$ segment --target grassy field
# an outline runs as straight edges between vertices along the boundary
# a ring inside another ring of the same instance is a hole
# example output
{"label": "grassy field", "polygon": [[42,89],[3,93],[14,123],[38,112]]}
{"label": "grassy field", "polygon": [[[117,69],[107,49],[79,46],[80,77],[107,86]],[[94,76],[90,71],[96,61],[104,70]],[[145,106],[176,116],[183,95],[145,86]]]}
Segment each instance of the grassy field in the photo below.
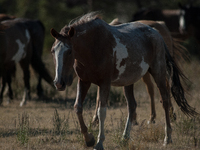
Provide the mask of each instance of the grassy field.
{"label": "grassy field", "polygon": [[[0,149],[4,150],[31,149],[62,150],[60,149],[75,150],[80,150],[93,149],[86,147],[80,132],[77,116],[73,110],[73,105],[76,93],[76,82],[64,92],[58,92],[43,81],[43,86],[47,97],[42,100],[37,98],[36,93],[36,74],[31,69],[31,92],[32,100],[28,102],[24,107],[18,107],[23,93],[23,80],[21,70],[18,66],[17,71],[17,78],[13,81],[14,97],[14,101],[9,104],[6,103],[8,98],[5,94],[3,105],[0,109]],[[126,103],[124,100],[122,92],[122,88],[112,88],[109,99],[110,100],[105,123],[105,133],[106,139],[104,143],[104,149],[109,150],[175,150],[179,149],[183,150],[200,149],[200,118],[198,117],[192,119],[185,116],[179,109],[172,99],[177,117],[177,120],[171,123],[173,129],[172,136],[173,143],[163,148],[164,132],[164,111],[160,102],[160,97],[156,88],[155,87],[156,93],[156,106],[157,116],[156,123],[152,125],[147,125],[147,121],[150,116],[150,104],[148,95],[143,82],[140,81],[135,84],[135,97],[138,105],[137,110],[137,120],[139,125],[132,127],[131,136],[129,144],[124,146],[119,143],[123,132],[127,116]],[[187,98],[190,105],[196,108],[197,111],[200,112],[200,94],[199,90],[200,86],[200,80],[199,75],[200,73],[199,60],[191,60],[191,62],[182,62],[181,66],[184,72],[191,82],[185,87],[188,91]],[[96,86],[92,85],[85,102],[83,115],[90,132],[92,132],[96,138],[98,134],[98,126],[92,126],[91,122],[94,111],[95,103]],[[53,77],[54,74],[54,67],[52,59],[50,55],[45,55],[43,58]],[[119,104],[111,105],[113,99],[118,99]]]}

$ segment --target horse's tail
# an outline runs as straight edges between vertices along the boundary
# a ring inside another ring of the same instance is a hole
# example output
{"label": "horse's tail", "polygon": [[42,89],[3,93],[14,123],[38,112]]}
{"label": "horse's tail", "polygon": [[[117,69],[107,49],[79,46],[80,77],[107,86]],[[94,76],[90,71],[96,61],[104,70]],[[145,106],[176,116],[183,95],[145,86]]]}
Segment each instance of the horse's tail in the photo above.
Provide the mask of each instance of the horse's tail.
{"label": "horse's tail", "polygon": [[31,61],[31,65],[36,72],[48,83],[52,86],[53,86],[53,79],[50,75],[48,71],[45,66],[45,65],[42,60],[40,55],[38,54],[36,50],[33,50],[33,55]]}
{"label": "horse's tail", "polygon": [[173,51],[174,59],[175,57],[177,63],[178,60],[187,61],[191,60],[190,59],[188,53],[189,55],[189,53],[186,47],[185,47],[180,43],[184,41],[181,40],[176,38],[172,38],[173,42]]}
{"label": "horse's tail", "polygon": [[176,63],[169,53],[166,46],[165,45],[166,53],[166,59],[167,71],[171,77],[171,91],[172,95],[174,98],[177,104],[180,108],[183,113],[188,116],[192,117],[200,114],[195,111],[195,108],[191,107],[188,103],[185,97],[185,92],[183,88],[179,77],[181,77],[184,81],[188,80],[186,76],[185,76],[177,65]]}

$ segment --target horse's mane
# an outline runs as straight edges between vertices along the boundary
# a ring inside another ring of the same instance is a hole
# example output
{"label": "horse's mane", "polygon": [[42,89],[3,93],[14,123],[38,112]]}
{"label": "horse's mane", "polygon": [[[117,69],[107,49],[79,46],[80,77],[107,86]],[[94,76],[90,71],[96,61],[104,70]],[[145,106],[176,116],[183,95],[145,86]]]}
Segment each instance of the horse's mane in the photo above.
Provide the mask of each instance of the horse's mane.
{"label": "horse's mane", "polygon": [[80,16],[70,21],[69,25],[67,26],[77,26],[77,25],[89,22],[98,18],[99,19],[101,19],[102,13],[98,12],[100,11],[94,11],[96,12],[91,12],[86,14],[82,16]]}

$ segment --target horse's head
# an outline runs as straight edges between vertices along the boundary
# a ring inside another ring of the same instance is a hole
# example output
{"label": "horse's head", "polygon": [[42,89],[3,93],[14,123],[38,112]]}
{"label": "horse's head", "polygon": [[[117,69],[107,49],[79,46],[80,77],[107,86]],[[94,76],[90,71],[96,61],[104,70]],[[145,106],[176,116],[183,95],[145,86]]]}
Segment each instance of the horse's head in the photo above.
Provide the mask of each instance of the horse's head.
{"label": "horse's head", "polygon": [[195,7],[190,4],[191,5],[188,5],[182,6],[180,3],[179,6],[181,9],[179,24],[180,25],[179,28],[181,33],[188,32],[190,32],[192,26],[192,28],[196,27],[194,28],[199,28],[200,24],[200,7]]}
{"label": "horse's head", "polygon": [[65,90],[66,85],[69,86],[71,85],[75,76],[75,74],[73,66],[74,62],[74,58],[72,48],[72,46],[70,42],[70,37],[72,33],[73,35],[73,29],[69,29],[68,32],[69,33],[62,32],[58,33],[56,30],[52,29],[51,30],[51,34],[55,39],[55,41],[52,47],[51,52],[53,56],[55,67],[55,76],[54,83],[55,87],[59,90]]}

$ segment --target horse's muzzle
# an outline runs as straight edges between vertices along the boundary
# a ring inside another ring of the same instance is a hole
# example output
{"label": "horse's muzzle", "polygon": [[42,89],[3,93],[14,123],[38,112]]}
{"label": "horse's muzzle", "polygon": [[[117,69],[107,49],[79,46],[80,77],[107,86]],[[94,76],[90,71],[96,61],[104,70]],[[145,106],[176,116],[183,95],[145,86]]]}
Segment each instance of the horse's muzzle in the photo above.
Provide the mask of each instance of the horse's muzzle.
{"label": "horse's muzzle", "polygon": [[54,86],[55,86],[57,90],[61,91],[65,90],[65,86],[66,87],[64,83],[63,81],[63,83],[59,83],[55,81],[54,82]]}

